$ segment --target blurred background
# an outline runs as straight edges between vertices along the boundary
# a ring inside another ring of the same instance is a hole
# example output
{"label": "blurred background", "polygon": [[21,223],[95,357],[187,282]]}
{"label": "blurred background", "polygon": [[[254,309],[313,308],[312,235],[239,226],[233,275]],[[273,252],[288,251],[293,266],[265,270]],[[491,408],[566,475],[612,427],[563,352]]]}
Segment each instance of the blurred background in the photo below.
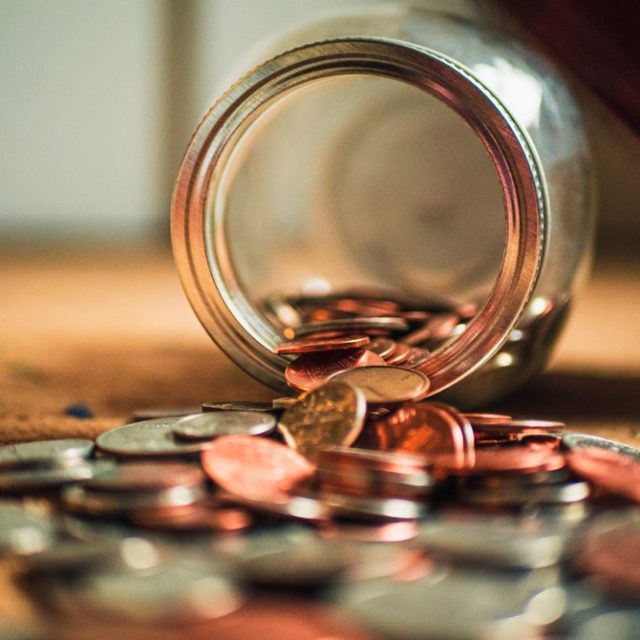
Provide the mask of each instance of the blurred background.
{"label": "blurred background", "polygon": [[[374,0],[61,0],[0,0],[0,205],[1,241],[7,246],[77,243],[148,242],[168,246],[168,216],[171,191],[182,153],[198,121],[222,87],[231,82],[245,52],[261,39],[322,12],[377,3]],[[623,104],[632,112],[634,96],[617,96],[614,82],[628,77],[625,65],[637,62],[624,56],[635,48],[619,34],[633,3],[620,2],[620,11],[613,12],[594,2],[574,3],[563,0],[536,3],[459,0],[416,0],[412,2],[482,20],[499,22],[508,29],[520,30],[525,23],[539,46],[550,48],[570,74],[585,105],[599,178],[600,202],[599,252],[640,243],[640,210],[635,192],[640,181],[640,144]],[[602,68],[594,68],[593,59],[603,60]],[[600,85],[592,79],[598,73]]]}

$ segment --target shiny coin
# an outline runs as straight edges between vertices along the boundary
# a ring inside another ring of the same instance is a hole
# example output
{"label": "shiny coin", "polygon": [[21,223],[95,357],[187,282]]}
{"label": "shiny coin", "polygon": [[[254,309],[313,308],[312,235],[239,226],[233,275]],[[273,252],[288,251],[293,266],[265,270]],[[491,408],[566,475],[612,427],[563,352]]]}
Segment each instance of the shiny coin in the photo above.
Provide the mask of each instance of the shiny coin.
{"label": "shiny coin", "polygon": [[[202,404],[202,412],[225,411],[249,411],[271,413],[274,408],[271,402],[235,401],[237,402],[207,402]],[[198,412],[191,412],[194,414]]]}
{"label": "shiny coin", "polygon": [[352,336],[352,335],[321,339],[323,338],[312,338],[293,340],[276,345],[274,352],[280,355],[295,355],[305,353],[313,353],[327,351],[332,351],[346,349],[361,348],[367,346],[370,341],[369,336]]}
{"label": "shiny coin", "polygon": [[92,454],[94,446],[93,441],[85,439],[62,439],[58,440],[46,440],[18,443],[4,446],[0,446],[0,470],[24,468],[35,466],[57,466],[87,458]]}
{"label": "shiny coin", "polygon": [[314,460],[321,449],[333,445],[350,446],[357,438],[362,428],[366,413],[366,402],[363,392],[347,384],[338,382],[330,382],[310,392],[302,399],[284,412],[278,423],[278,428],[288,445],[309,459]]}
{"label": "shiny coin", "polygon": [[622,497],[640,503],[640,458],[637,451],[628,452],[634,448],[628,447],[622,447],[610,448],[606,446],[579,446],[568,451],[566,455],[567,463],[574,474],[588,481],[606,493]]}
{"label": "shiny coin", "polygon": [[332,376],[331,381],[338,381],[347,383],[362,390],[368,404],[394,404],[403,402],[419,400],[427,395],[430,384],[428,378],[420,372],[392,366],[366,366],[342,371]]}
{"label": "shiny coin", "polygon": [[210,439],[224,435],[267,435],[275,429],[276,423],[275,417],[272,413],[249,411],[214,411],[185,417],[173,425],[172,430],[174,435],[183,440],[195,440]]}
{"label": "shiny coin", "polygon": [[367,349],[375,353],[381,357],[385,359],[392,353],[396,345],[395,341],[389,338],[383,337],[376,337],[367,347]]}
{"label": "shiny coin", "polygon": [[385,365],[384,360],[379,356],[367,350],[354,349],[356,350],[345,350],[322,353],[304,354],[288,365],[285,371],[285,379],[290,386],[299,390],[310,390],[325,383],[330,376],[339,372],[349,369],[375,365]]}
{"label": "shiny coin", "polygon": [[506,421],[501,417],[493,423],[487,419],[483,420],[480,425],[476,418],[476,423],[481,429],[483,433],[516,434],[520,436],[534,434],[540,434],[561,433],[564,429],[566,425],[560,422],[541,420],[514,420]]}
{"label": "shiny coin", "polygon": [[463,416],[450,407],[434,403],[408,404],[389,414],[366,424],[362,437],[357,442],[358,447],[389,451],[399,451],[416,454],[423,454],[429,458],[431,464],[442,466],[442,461],[446,459],[447,466],[459,469],[467,468],[473,464],[473,432],[470,425]]}
{"label": "shiny coin", "polygon": [[411,347],[408,345],[401,342],[397,342],[393,351],[393,352],[386,357],[385,360],[388,365],[393,365],[395,366],[404,365],[405,361],[408,359],[411,352]]}
{"label": "shiny coin", "polygon": [[85,460],[81,463],[70,466],[47,468],[37,467],[33,469],[22,469],[4,472],[0,472],[0,490],[15,494],[33,491],[43,491],[53,489],[63,485],[90,479],[98,469],[104,468],[104,466],[111,466],[109,462],[102,461],[92,464]]}
{"label": "shiny coin", "polygon": [[406,368],[415,369],[420,367],[427,362],[431,355],[431,353],[426,349],[419,347],[411,347],[408,354],[406,359],[401,365]]}
{"label": "shiny coin", "polygon": [[0,501],[0,556],[7,555],[26,555],[40,552],[51,546],[55,537],[53,521],[46,515],[38,511],[24,507],[16,502]]}
{"label": "shiny coin", "polygon": [[320,500],[327,505],[334,517],[359,520],[380,522],[400,520],[414,520],[424,517],[428,511],[426,505],[421,501],[397,498],[384,498],[357,496],[337,493],[324,490],[320,493]]}
{"label": "shiny coin", "polygon": [[175,438],[172,430],[180,418],[163,418],[133,423],[104,432],[97,437],[96,444],[101,451],[124,457],[169,457],[199,453],[211,445],[210,441],[189,442]]}
{"label": "shiny coin", "polygon": [[206,472],[213,481],[224,490],[231,494],[256,500],[279,501],[297,484],[313,474],[314,466],[305,458],[285,445],[260,437],[240,436],[223,436],[213,441],[210,449],[202,454],[202,463]]}
{"label": "shiny coin", "polygon": [[315,322],[303,324],[291,330],[290,334],[285,333],[286,337],[292,339],[307,336],[311,334],[316,334],[339,331],[352,333],[357,332],[367,332],[371,330],[398,331],[403,331],[409,328],[408,322],[402,318],[396,317],[356,317],[331,320],[323,322]]}
{"label": "shiny coin", "polygon": [[509,423],[513,420],[511,416],[502,414],[482,413],[466,413],[464,414],[473,427],[480,427],[486,424],[493,425],[503,423]]}

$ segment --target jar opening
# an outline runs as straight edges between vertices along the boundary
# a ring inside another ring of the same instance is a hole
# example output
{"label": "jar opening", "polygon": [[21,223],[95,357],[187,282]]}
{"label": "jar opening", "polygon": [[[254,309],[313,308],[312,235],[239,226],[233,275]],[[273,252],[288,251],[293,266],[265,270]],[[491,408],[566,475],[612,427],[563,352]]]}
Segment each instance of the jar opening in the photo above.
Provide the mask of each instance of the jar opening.
{"label": "jar opening", "polygon": [[272,354],[274,345],[282,339],[282,329],[265,310],[264,302],[274,293],[316,295],[357,287],[391,289],[417,301],[442,300],[455,304],[474,302],[480,310],[472,321],[435,352],[427,365],[436,393],[479,366],[498,348],[518,318],[534,285],[542,249],[542,204],[536,166],[525,139],[499,103],[461,68],[432,52],[388,40],[347,40],[310,45],[277,57],[242,80],[212,109],[195,135],[182,167],[174,199],[174,239],[181,238],[188,251],[175,253],[188,294],[206,328],[230,356],[263,381],[279,388],[285,360]]}

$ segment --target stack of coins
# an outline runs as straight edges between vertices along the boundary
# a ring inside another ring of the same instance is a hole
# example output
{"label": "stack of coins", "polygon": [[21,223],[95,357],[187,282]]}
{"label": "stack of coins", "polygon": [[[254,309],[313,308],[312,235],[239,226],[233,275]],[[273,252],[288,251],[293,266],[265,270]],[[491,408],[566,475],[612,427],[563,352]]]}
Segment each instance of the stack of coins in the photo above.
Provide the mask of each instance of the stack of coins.
{"label": "stack of coins", "polygon": [[339,637],[348,640],[510,639],[629,640],[640,627],[640,515],[640,451],[610,440],[568,432],[563,424],[494,414],[465,413],[443,403],[426,401],[430,382],[419,367],[406,366],[406,352],[393,337],[402,310],[404,323],[427,322],[424,310],[406,311],[378,300],[341,296],[322,303],[301,299],[285,311],[271,300],[275,314],[302,313],[300,325],[334,323],[283,343],[278,350],[292,358],[287,377],[297,394],[268,403],[206,402],[199,413],[160,415],[106,431],[94,443],[82,441],[37,442],[0,449],[0,540],[0,554],[10,558],[15,580],[42,616],[46,638],[107,638],[118,631],[130,638],[300,638]]}

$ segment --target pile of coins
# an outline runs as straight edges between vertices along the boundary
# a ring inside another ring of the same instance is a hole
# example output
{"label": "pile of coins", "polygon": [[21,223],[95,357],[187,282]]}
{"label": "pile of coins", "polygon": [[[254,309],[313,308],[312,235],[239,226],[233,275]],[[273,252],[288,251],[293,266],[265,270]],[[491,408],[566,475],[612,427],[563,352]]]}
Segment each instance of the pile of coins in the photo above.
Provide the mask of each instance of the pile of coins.
{"label": "pile of coins", "polygon": [[343,296],[324,305],[297,300],[305,314],[294,335],[276,349],[292,358],[285,377],[299,395],[266,403],[208,402],[200,412],[143,419],[102,433],[95,441],[63,440],[26,443],[0,447],[0,554],[8,561],[16,584],[40,614],[38,632],[47,638],[105,638],[119,630],[128,638],[274,638],[368,640],[510,639],[627,640],[640,637],[640,511],[640,450],[602,438],[568,432],[562,423],[460,411],[443,403],[426,401],[430,383],[418,364],[420,356],[409,337],[418,312],[403,318],[404,341],[394,339],[400,308],[346,304]]}

